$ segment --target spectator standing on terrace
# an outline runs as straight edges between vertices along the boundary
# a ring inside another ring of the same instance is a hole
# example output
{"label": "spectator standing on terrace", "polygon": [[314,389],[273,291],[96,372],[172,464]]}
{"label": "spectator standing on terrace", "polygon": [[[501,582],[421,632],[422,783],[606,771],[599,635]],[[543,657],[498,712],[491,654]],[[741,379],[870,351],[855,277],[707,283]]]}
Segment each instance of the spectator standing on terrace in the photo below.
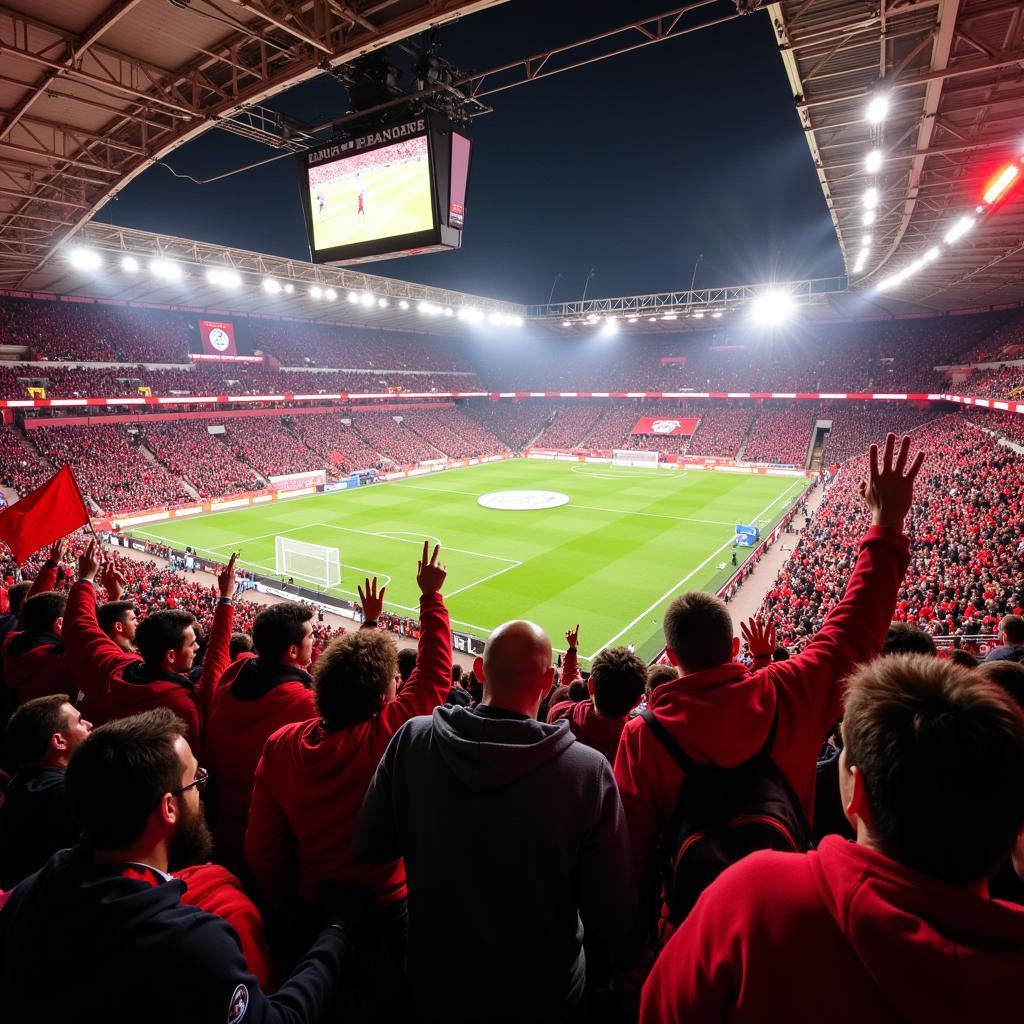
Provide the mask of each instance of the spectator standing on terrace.
{"label": "spectator standing on terrace", "polygon": [[220,917],[182,903],[187,884],[168,874],[177,864],[203,861],[211,844],[198,793],[207,778],[189,748],[179,720],[165,707],[98,727],[71,757],[66,776],[67,799],[83,834],[83,845],[57,852],[40,871],[16,887],[0,912],[0,980],[5,1014],[13,1021],[60,1019],[71,1022],[216,1022],[266,1024],[326,1024],[350,959],[350,942],[342,927],[344,913],[333,916],[290,977],[273,996],[267,997],[248,968],[236,932]]}
{"label": "spectator standing on terrace", "polygon": [[840,787],[845,813],[856,832],[856,843],[828,836],[817,851],[802,855],[757,852],[727,870],[710,886],[661,954],[644,988],[641,1019],[646,1024],[720,1020],[764,1021],[784,1009],[789,1020],[814,1020],[828,1005],[828,1019],[836,1024],[897,1020],[925,1024],[940,1020],[1008,1021],[1019,1016],[1021,979],[1024,974],[1024,908],[989,898],[988,882],[1015,850],[1024,853],[1024,718],[996,685],[940,659],[914,655],[883,658],[860,669],[849,685],[843,724]]}
{"label": "spectator standing on terrace", "polygon": [[988,652],[984,660],[988,662],[993,661],[1010,661],[1024,665],[1024,617],[1017,615],[1007,615],[999,622],[998,633],[999,646]]}
{"label": "spectator standing on terrace", "polygon": [[[636,906],[630,877],[625,819],[609,763],[600,753],[576,741],[566,725],[539,723],[535,717],[553,679],[552,647],[545,633],[531,622],[507,622],[492,634],[473,671],[484,683],[483,701],[476,708],[442,707],[403,726],[391,742],[370,787],[358,825],[355,851],[362,860],[383,865],[405,856],[409,882],[409,979],[419,1009],[429,1021],[564,1021],[573,1020],[583,996],[585,979],[584,937],[616,944],[627,932]],[[480,865],[460,878],[457,913],[449,890],[440,883],[455,865]],[[450,969],[452,950],[469,951],[474,965],[453,984]]]}
{"label": "spectator standing on terrace", "polygon": [[237,871],[245,866],[245,834],[255,773],[267,739],[281,727],[313,716],[316,712],[308,669],[313,653],[313,612],[309,606],[294,602],[282,602],[266,608],[257,615],[251,631],[256,654],[242,654],[215,683],[203,746],[205,762],[212,775],[208,803],[218,858]]}
{"label": "spectator standing on terrace", "polygon": [[96,544],[92,541],[79,559],[79,580],[73,585],[68,601],[64,638],[70,658],[85,667],[88,684],[83,703],[93,719],[103,722],[160,707],[170,708],[183,722],[186,738],[198,749],[202,723],[214,682],[226,669],[233,620],[234,566],[237,555],[233,554],[218,578],[219,597],[200,681],[197,685],[189,677],[198,644],[193,614],[179,610],[161,610],[148,615],[135,632],[139,654],[124,651],[102,631],[98,623],[95,582],[102,561]]}
{"label": "spectator standing on terrace", "polygon": [[72,705],[67,694],[58,694],[36,698],[18,708],[7,725],[4,736],[4,753],[16,770],[16,774],[5,790],[0,808],[0,890],[9,889],[38,869],[57,851],[77,842],[78,829],[67,806],[64,790],[65,771],[71,755],[90,732],[91,726]]}
{"label": "spectator standing on terrace", "polygon": [[[920,451],[907,471],[910,438],[905,436],[896,455],[896,438],[888,435],[881,470],[876,446],[871,446],[870,479],[861,483],[861,493],[873,516],[843,598],[802,653],[751,672],[734,660],[739,650],[727,608],[718,598],[702,593],[686,593],[672,602],[665,616],[667,655],[680,672],[680,680],[662,685],[652,694],[648,711],[696,764],[732,768],[752,759],[770,743],[769,755],[794,793],[808,822],[813,815],[816,754],[842,711],[842,681],[851,669],[879,654],[895,607],[896,594],[909,562],[909,545],[901,527],[911,506],[914,482],[924,456]],[[650,917],[657,912],[659,937],[664,941],[680,917],[661,902],[654,872],[657,851],[666,838],[685,781],[683,770],[643,717],[631,720],[624,729],[614,766],[629,825],[634,877],[641,896],[635,938],[638,952]],[[775,646],[769,630],[767,653]]]}
{"label": "spectator standing on terrace", "polygon": [[353,850],[353,831],[363,797],[391,737],[412,716],[427,714],[445,700],[451,681],[451,636],[448,615],[440,590],[447,576],[444,566],[438,563],[439,546],[424,545],[417,571],[422,629],[416,665],[407,683],[397,691],[396,643],[376,626],[383,609],[385,587],[378,590],[375,578],[359,591],[365,618],[362,630],[335,638],[315,663],[313,678],[316,717],[280,728],[268,739],[257,767],[245,841],[246,861],[261,892],[274,909],[288,914],[293,927],[302,922],[324,891],[339,887],[363,886],[371,891],[376,908],[359,950],[367,996],[377,1004],[396,998],[395,980],[401,973],[406,927],[406,877],[398,853],[373,867],[359,862]]}
{"label": "spectator standing on terrace", "polygon": [[577,702],[566,701],[553,706],[548,714],[548,722],[553,723],[565,719],[577,740],[604,754],[610,765],[614,763],[620,737],[630,713],[642,699],[647,679],[647,665],[627,648],[610,648],[603,651],[594,659],[587,685],[589,695],[587,699]]}

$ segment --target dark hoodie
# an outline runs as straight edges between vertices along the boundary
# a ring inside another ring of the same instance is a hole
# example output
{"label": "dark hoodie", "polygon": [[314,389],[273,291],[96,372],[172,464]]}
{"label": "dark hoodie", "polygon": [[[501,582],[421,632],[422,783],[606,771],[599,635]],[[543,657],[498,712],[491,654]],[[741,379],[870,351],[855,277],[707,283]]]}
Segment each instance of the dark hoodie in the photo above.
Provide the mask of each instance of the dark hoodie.
{"label": "dark hoodie", "polygon": [[768,852],[755,853],[727,870],[706,892],[663,950],[644,988],[641,1024],[673,1024],[696,1021],[760,1022],[782,1016],[791,1022],[825,1018],[832,1024],[996,1022],[1020,1019],[1021,988],[1024,977],[1024,909],[981,897],[905,868],[876,851],[830,835],[816,851],[805,855]]}
{"label": "dark hoodie", "polygon": [[214,697],[203,744],[203,762],[211,774],[211,821],[219,859],[239,871],[245,864],[245,835],[255,773],[267,739],[283,726],[315,716],[315,705],[311,688],[312,677],[300,668],[278,664],[265,665],[261,659],[247,655],[232,664],[221,679]]}
{"label": "dark hoodie", "polygon": [[12,780],[3,794],[4,801],[0,808],[0,890],[9,889],[42,867],[56,851],[72,845],[78,840],[79,830],[71,815],[64,794],[64,768],[47,767],[39,769],[20,771]]}
{"label": "dark hoodie", "polygon": [[[596,751],[576,741],[565,723],[547,724],[485,706],[474,709],[439,707],[428,717],[413,718],[398,731],[387,750],[365,799],[356,834],[356,856],[371,864],[405,856],[409,898],[408,970],[413,991],[424,1009],[452,1022],[562,1021],[571,1017],[584,988],[583,934],[615,944],[624,936],[635,911],[625,819],[609,763]],[[476,864],[455,890],[444,885],[453,864]],[[473,968],[451,985],[451,956],[470,956]]]}
{"label": "dark hoodie", "polygon": [[180,902],[185,883],[140,866],[97,866],[86,847],[60,851],[38,872],[15,889],[0,912],[0,982],[4,1020],[14,1024],[48,1020],[72,1022],[199,1024],[308,1024],[327,1020],[349,953],[349,942],[340,928],[325,929],[290,978],[273,997],[267,997],[247,968],[235,931],[221,918]]}

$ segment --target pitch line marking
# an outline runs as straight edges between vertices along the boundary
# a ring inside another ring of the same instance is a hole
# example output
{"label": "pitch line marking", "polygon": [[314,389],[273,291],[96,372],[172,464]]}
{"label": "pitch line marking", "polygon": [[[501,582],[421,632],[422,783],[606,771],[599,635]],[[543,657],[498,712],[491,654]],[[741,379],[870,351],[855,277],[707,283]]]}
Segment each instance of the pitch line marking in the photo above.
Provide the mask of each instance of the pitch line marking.
{"label": "pitch line marking", "polygon": [[[733,542],[735,538],[731,537],[699,565],[654,602],[595,652],[589,656],[587,660],[591,660],[605,649],[611,646],[642,619],[673,594]],[[754,517],[755,521],[777,504],[796,486],[803,481],[797,480],[778,496]]]}

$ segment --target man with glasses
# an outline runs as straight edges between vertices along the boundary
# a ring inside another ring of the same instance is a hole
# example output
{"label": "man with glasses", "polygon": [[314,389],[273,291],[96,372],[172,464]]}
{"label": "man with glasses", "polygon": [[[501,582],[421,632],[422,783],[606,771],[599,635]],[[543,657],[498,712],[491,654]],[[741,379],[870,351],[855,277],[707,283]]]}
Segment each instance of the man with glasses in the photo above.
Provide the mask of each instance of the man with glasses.
{"label": "man with glasses", "polygon": [[212,1021],[239,1022],[316,1022],[329,1019],[350,957],[350,944],[338,912],[275,995],[267,997],[247,967],[236,933],[223,919],[182,902],[185,883],[168,873],[177,866],[202,863],[212,846],[198,794],[209,777],[198,765],[183,734],[184,725],[168,709],[157,709],[98,727],[76,750],[67,769],[65,787],[72,812],[82,831],[83,844],[58,853],[38,872],[15,888],[0,914],[0,990],[4,992],[4,1011],[12,1021],[59,1018],[65,1021],[152,1022]]}

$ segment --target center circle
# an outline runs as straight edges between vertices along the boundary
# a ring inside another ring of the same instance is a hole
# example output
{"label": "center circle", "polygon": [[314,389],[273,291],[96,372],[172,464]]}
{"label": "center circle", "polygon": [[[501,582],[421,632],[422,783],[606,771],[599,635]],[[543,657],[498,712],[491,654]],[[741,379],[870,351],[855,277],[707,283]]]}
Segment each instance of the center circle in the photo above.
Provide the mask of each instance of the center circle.
{"label": "center circle", "polygon": [[478,504],[486,508],[514,511],[537,510],[555,508],[569,503],[570,499],[568,495],[558,492],[538,490],[510,490],[489,493],[478,497]]}

